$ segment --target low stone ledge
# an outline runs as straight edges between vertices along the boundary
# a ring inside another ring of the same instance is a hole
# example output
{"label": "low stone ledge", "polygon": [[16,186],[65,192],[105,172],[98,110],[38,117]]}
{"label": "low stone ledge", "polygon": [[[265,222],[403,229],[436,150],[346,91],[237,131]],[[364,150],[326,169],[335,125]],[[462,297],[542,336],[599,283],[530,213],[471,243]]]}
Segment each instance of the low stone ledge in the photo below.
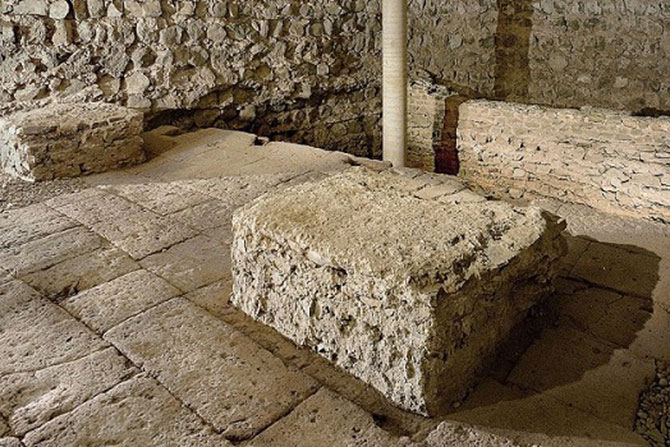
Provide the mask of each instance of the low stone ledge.
{"label": "low stone ledge", "polygon": [[48,104],[38,108],[23,108],[0,116],[0,160],[3,170],[7,173],[29,181],[49,180],[58,178],[79,176],[143,162],[145,158],[140,135],[143,129],[143,114],[125,107],[104,103],[79,103],[69,102]]}
{"label": "low stone ledge", "polygon": [[458,128],[458,152],[462,176],[492,192],[509,193],[517,197],[526,193],[533,193],[587,205],[614,214],[670,221],[670,118],[636,117],[621,113],[597,109],[557,109],[539,106],[477,100],[461,104]]}
{"label": "low stone ledge", "polygon": [[378,174],[362,168],[352,168],[344,173],[262,197],[237,211],[233,220],[234,241],[232,251],[234,290],[231,302],[253,318],[272,327],[301,346],[306,345],[380,391],[398,406],[422,414],[433,414],[463,397],[481,367],[514,325],[523,319],[528,309],[551,291],[551,281],[557,270],[557,261],[566,249],[561,233],[563,226],[537,208],[515,208],[502,202],[484,201],[464,202],[417,196],[417,180],[388,170]]}

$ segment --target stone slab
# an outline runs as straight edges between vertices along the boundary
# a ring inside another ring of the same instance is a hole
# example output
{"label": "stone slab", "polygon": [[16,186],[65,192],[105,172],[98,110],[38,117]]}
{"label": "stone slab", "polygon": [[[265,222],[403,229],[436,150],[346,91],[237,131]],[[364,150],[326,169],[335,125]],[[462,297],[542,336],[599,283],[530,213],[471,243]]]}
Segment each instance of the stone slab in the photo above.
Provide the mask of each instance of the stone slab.
{"label": "stone slab", "polygon": [[23,445],[18,438],[10,437],[6,437],[4,438],[0,438],[0,447],[23,447]]}
{"label": "stone slab", "polygon": [[70,177],[141,163],[145,160],[140,134],[143,128],[143,113],[117,105],[104,103],[73,103],[52,103],[28,110],[24,110],[0,116],[0,161],[5,172],[30,181]]}
{"label": "stone slab", "polygon": [[43,204],[36,204],[24,208],[8,211],[0,215],[0,249],[11,247],[15,247],[39,238],[68,229],[77,225],[75,222]]}
{"label": "stone slab", "polygon": [[94,231],[124,251],[134,259],[139,260],[147,256],[167,248],[196,235],[197,231],[169,217],[164,217],[144,209],[140,211],[121,216],[117,219],[111,219],[95,223],[90,227]]}
{"label": "stone slab", "polygon": [[210,197],[182,186],[177,182],[170,183],[150,183],[118,185],[108,188],[115,193],[123,197],[130,201],[161,215],[167,215],[199,204],[211,199]]}
{"label": "stone slab", "polygon": [[0,356],[3,360],[0,364],[0,375],[42,369],[58,364],[75,360],[108,346],[107,344],[61,308],[41,296],[31,288],[19,281],[13,281],[0,286]]}
{"label": "stone slab", "polygon": [[103,247],[61,262],[49,268],[21,276],[20,279],[51,299],[59,300],[111,280],[125,274],[138,269],[139,265],[123,252],[117,248],[106,245]]}
{"label": "stone slab", "polygon": [[84,227],[77,227],[47,236],[19,246],[14,246],[0,250],[0,266],[14,274],[19,276],[40,270],[45,269],[64,261],[95,250],[102,247],[104,241],[97,235]]}
{"label": "stone slab", "polygon": [[428,436],[423,442],[417,444],[412,447],[459,447],[463,446],[482,447],[521,447],[516,442],[503,436],[491,433],[478,427],[451,421],[446,421],[439,424]]}
{"label": "stone slab", "polygon": [[22,436],[29,431],[35,429],[56,417],[72,410],[94,396],[107,390],[126,379],[136,371],[115,349],[110,347],[73,361],[59,364],[35,371],[4,375],[0,377],[0,413],[7,415],[12,431],[15,435]]}
{"label": "stone slab", "polygon": [[539,339],[528,349],[510,375],[508,381],[525,389],[535,390],[611,423],[625,427],[633,427],[638,405],[638,397],[643,388],[655,375],[654,361],[640,359],[629,352],[595,339],[586,333],[568,328],[560,328],[555,330],[546,330]]}
{"label": "stone slab", "polygon": [[256,447],[293,446],[315,447],[324,446],[373,447],[410,446],[409,440],[401,440],[386,432],[375,424],[372,415],[351,402],[326,389],[322,389],[303,402],[288,415],[264,431],[247,445]]}
{"label": "stone slab", "polygon": [[188,292],[230,276],[230,247],[208,237],[201,235],[177,244],[162,252],[147,257],[139,262],[144,268],[164,278],[184,292]]}
{"label": "stone slab", "polygon": [[142,207],[116,195],[99,188],[90,188],[82,191],[53,198],[47,201],[46,204],[72,219],[85,225],[90,226],[97,223],[108,220],[122,219],[125,216],[142,211]]}
{"label": "stone slab", "polygon": [[145,377],[135,377],[84,403],[69,413],[60,416],[38,429],[28,433],[24,439],[26,447],[38,446],[113,445],[121,447],[158,447],[169,446],[192,447],[228,447],[232,445],[215,432],[153,380]]}
{"label": "stone slab", "polygon": [[180,298],[175,298],[128,320],[107,332],[105,337],[141,368],[157,378],[168,390],[229,439],[244,439],[249,438],[280,418],[317,389],[316,383],[308,377],[285,366],[280,360],[204,310]]}
{"label": "stone slab", "polygon": [[372,386],[400,407],[423,414],[438,411],[446,399],[460,400],[485,359],[532,305],[552,290],[548,281],[557,274],[556,260],[566,251],[560,233],[562,226],[536,208],[514,208],[504,203],[486,201],[456,206],[416,197],[415,179],[387,172],[381,173],[355,168],[316,183],[307,183],[259,199],[237,211],[232,224],[235,237],[232,250],[234,285],[233,304],[260,322],[268,324],[298,344],[308,346]]}
{"label": "stone slab", "polygon": [[70,313],[97,332],[102,333],[125,320],[173,297],[179,295],[180,291],[161,278],[145,270],[138,270],[68,298],[61,303]]}

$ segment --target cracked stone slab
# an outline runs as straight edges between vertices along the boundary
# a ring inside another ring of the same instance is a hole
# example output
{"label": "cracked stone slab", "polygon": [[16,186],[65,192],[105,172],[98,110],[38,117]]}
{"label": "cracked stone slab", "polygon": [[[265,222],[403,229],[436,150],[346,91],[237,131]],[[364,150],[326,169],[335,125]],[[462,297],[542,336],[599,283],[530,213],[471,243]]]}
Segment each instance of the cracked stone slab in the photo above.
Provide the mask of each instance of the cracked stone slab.
{"label": "cracked stone slab", "polygon": [[78,359],[109,345],[66,312],[20,281],[13,281],[0,286],[0,359],[0,375],[24,371],[35,370]]}
{"label": "cracked stone slab", "polygon": [[49,268],[28,274],[19,278],[51,299],[59,299],[70,296],[138,269],[139,265],[118,248],[112,247],[104,247],[64,261]]}
{"label": "cracked stone slab", "polygon": [[413,445],[406,439],[399,439],[386,432],[375,424],[371,415],[353,403],[328,390],[322,388],[299,405],[288,415],[265,430],[248,444],[249,447],[258,447],[291,446],[295,445],[306,446],[391,447]]}
{"label": "cracked stone slab", "polygon": [[71,228],[77,225],[77,223],[43,204],[36,204],[24,208],[8,211],[0,215],[0,249],[10,247],[15,247],[39,238]]}
{"label": "cracked stone slab", "polygon": [[166,301],[182,293],[163,279],[145,270],[137,270],[64,300],[61,305],[87,325],[99,333],[103,333],[114,326],[131,317],[162,302]]}
{"label": "cracked stone slab", "polygon": [[89,226],[105,220],[110,220],[121,219],[125,216],[142,211],[142,207],[127,200],[98,188],[92,188],[86,190],[53,198],[47,201],[46,204],[72,219],[85,225]]}
{"label": "cracked stone slab", "polygon": [[197,231],[180,222],[168,217],[161,216],[145,209],[137,212],[121,216],[115,219],[110,219],[92,224],[91,229],[127,253],[134,259],[138,260],[192,237],[196,235]]}
{"label": "cracked stone slab", "polygon": [[198,230],[203,231],[223,226],[232,226],[232,217],[234,209],[233,205],[224,201],[215,199],[211,199],[210,201],[184,209],[171,215],[175,219],[188,225]]}
{"label": "cracked stone slab", "polygon": [[97,235],[84,227],[75,227],[16,247],[12,247],[0,250],[0,266],[18,276],[48,268],[61,262],[95,250],[101,247],[104,241]]}
{"label": "cracked stone slab", "polygon": [[69,413],[60,416],[25,436],[24,442],[27,447],[37,446],[44,447],[87,445],[114,445],[120,447],[158,447],[169,446],[192,447],[231,447],[224,437],[216,433],[152,379],[138,376],[120,384],[108,391],[97,396],[81,405]]}
{"label": "cracked stone slab", "polygon": [[166,215],[177,212],[190,207],[198,205],[211,199],[210,197],[199,192],[187,188],[176,182],[170,183],[148,183],[138,184],[118,185],[108,188],[110,190],[134,203],[136,203],[154,212],[162,215]]}
{"label": "cracked stone slab", "polygon": [[316,183],[307,183],[264,196],[235,212],[233,223],[234,240],[232,250],[234,289],[231,303],[258,321],[271,326],[297,344],[311,348],[376,389],[401,408],[425,415],[439,412],[447,403],[460,400],[470,387],[485,358],[522,318],[528,309],[552,291],[551,280],[558,274],[560,257],[567,251],[561,232],[564,226],[540,209],[513,207],[506,203],[491,201],[456,205],[415,197],[414,179],[387,171],[379,173],[359,168],[354,168]]}
{"label": "cracked stone slab", "polygon": [[230,276],[230,247],[206,236],[198,236],[175,245],[164,251],[147,257],[139,262],[143,267],[164,278],[184,292],[188,292]]}
{"label": "cracked stone slab", "polygon": [[280,418],[317,389],[317,385],[313,380],[301,373],[288,368],[277,358],[240,333],[207,312],[182,298],[175,298],[126,321],[107,332],[105,338],[145,371],[156,377],[173,394],[196,412],[216,429],[230,439],[247,439]]}
{"label": "cracked stone slab", "polygon": [[0,413],[7,415],[13,433],[22,436],[29,431],[35,429],[61,414],[72,410],[92,397],[109,389],[126,379],[136,371],[115,349],[110,347],[73,361],[56,365],[35,371],[4,375],[0,379]]}

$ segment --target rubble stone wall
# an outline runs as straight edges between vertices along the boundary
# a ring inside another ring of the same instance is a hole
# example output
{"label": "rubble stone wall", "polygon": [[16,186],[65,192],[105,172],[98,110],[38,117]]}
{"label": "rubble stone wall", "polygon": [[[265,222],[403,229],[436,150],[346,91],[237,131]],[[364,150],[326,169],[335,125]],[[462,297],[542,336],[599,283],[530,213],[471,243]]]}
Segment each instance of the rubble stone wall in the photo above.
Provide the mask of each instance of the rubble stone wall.
{"label": "rubble stone wall", "polygon": [[609,212],[670,222],[670,118],[635,117],[622,113],[593,109],[558,109],[526,105],[479,100],[464,103],[460,108],[460,118],[458,128],[458,146],[462,176],[490,190],[520,196],[528,192],[584,204]]}
{"label": "rubble stone wall", "polygon": [[176,120],[185,125],[233,127],[342,150],[379,147],[374,135],[379,135],[380,6],[378,0],[315,1],[245,0],[220,1],[216,0],[4,0],[0,5],[0,102],[33,100],[52,95],[66,95],[93,87],[101,99],[140,109],[156,121]]}
{"label": "rubble stone wall", "polygon": [[[380,155],[381,10],[379,0],[288,0],[4,0],[0,5],[0,101],[28,100],[56,94],[65,95],[93,86],[101,99],[143,110],[150,126],[176,121],[183,126],[221,126],[257,132],[275,138],[368,155]],[[610,0],[411,0],[409,48],[412,77],[444,86],[466,98],[502,99],[564,107],[592,106],[655,114],[670,109],[670,81],[666,75],[670,68],[670,6],[657,2],[617,2]]]}

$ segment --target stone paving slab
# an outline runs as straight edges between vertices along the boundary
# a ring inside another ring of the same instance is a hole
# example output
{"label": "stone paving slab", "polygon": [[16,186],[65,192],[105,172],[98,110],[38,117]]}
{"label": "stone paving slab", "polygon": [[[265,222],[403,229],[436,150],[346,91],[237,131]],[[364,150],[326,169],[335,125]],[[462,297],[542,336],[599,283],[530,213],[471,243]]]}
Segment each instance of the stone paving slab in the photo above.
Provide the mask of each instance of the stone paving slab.
{"label": "stone paving slab", "polygon": [[18,372],[36,370],[81,358],[108,345],[62,309],[37,293],[30,287],[19,281],[13,281],[0,286],[0,349],[0,375]]}
{"label": "stone paving slab", "polygon": [[109,389],[126,379],[136,371],[115,349],[110,347],[73,361],[56,365],[32,372],[10,374],[0,377],[0,413],[7,415],[13,433],[20,436],[42,425],[57,416],[72,410],[90,398]]}
{"label": "stone paving slab", "polygon": [[125,320],[139,313],[180,294],[179,290],[161,278],[145,270],[137,270],[62,301],[61,305],[76,317],[97,332],[102,333]]}
{"label": "stone paving slab", "polygon": [[550,447],[572,446],[577,447],[601,447],[646,446],[642,438],[631,431],[631,427],[623,427],[609,423],[577,408],[572,407],[544,394],[525,393],[512,386],[504,386],[490,379],[476,388],[462,409],[448,416],[449,421],[460,421],[504,433],[506,437],[525,445],[538,445]]}
{"label": "stone paving slab", "polygon": [[270,174],[266,175],[242,175],[199,180],[186,181],[182,183],[187,187],[221,201],[233,207],[238,207],[243,205],[271,190],[277,186],[292,179],[297,174]]}
{"label": "stone paving slab", "polygon": [[432,431],[424,441],[412,447],[459,447],[463,446],[482,447],[519,447],[519,444],[503,436],[497,435],[469,425],[447,421],[441,423],[436,429]]}
{"label": "stone paving slab", "polygon": [[230,227],[232,223],[232,216],[234,209],[233,205],[224,201],[216,199],[210,199],[209,201],[177,212],[170,215],[175,219],[188,225],[198,230],[202,231],[224,226]]}
{"label": "stone paving slab", "polygon": [[20,276],[50,267],[64,261],[95,250],[103,246],[103,241],[98,235],[83,227],[74,227],[16,247],[12,247],[0,250],[0,266],[11,273]]}
{"label": "stone paving slab", "polygon": [[206,201],[210,200],[210,197],[198,192],[186,188],[176,183],[146,183],[142,184],[117,185],[106,189],[111,191],[160,215],[167,215],[194,206],[198,205]]}
{"label": "stone paving slab", "polygon": [[188,292],[209,284],[231,275],[230,247],[208,237],[201,235],[177,244],[162,252],[147,257],[139,262],[144,268],[164,278],[184,292]]}
{"label": "stone paving slab", "polygon": [[322,389],[302,403],[283,419],[269,427],[258,436],[245,445],[251,447],[298,446],[305,447],[338,446],[359,447],[410,446],[411,442],[407,439],[402,440],[394,437],[375,425],[372,415],[349,401],[326,389]]}
{"label": "stone paving slab", "polygon": [[127,200],[98,188],[92,188],[86,190],[53,198],[47,201],[46,204],[72,219],[85,225],[89,226],[102,221],[113,220],[120,219],[127,215],[141,211],[142,207]]}
{"label": "stone paving slab", "polygon": [[5,438],[0,438],[0,447],[23,447],[23,445],[18,438],[11,437],[7,437]]}
{"label": "stone paving slab", "polygon": [[217,434],[198,417],[186,408],[153,380],[142,377],[135,377],[88,401],[74,410],[55,419],[36,430],[28,433],[24,439],[26,447],[39,446],[45,447],[68,446],[92,446],[113,445],[119,447],[161,447],[168,446],[191,447],[223,447],[232,446],[223,437]]}
{"label": "stone paving slab", "polygon": [[626,249],[622,247],[605,244],[597,242],[592,242],[576,264],[572,271],[571,275],[597,285],[610,288],[624,293],[646,297],[650,297],[659,279],[659,268],[660,258],[653,253],[636,248]]}
{"label": "stone paving slab", "polygon": [[196,235],[197,231],[171,218],[158,215],[148,210],[144,210],[120,216],[116,219],[111,219],[93,224],[92,229],[128,254],[134,259],[138,260],[169,247]]}
{"label": "stone paving slab", "polygon": [[71,228],[77,225],[77,223],[43,204],[35,204],[27,207],[9,211],[0,214],[0,249],[18,246],[39,238]]}
{"label": "stone paving slab", "polygon": [[526,352],[509,376],[508,381],[525,389],[537,391],[610,422],[625,427],[632,427],[637,409],[639,392],[655,375],[654,361],[637,358],[629,352],[595,339],[586,333],[563,326],[558,329],[546,330],[539,339]]}
{"label": "stone paving slab", "polygon": [[305,375],[287,368],[281,361],[243,335],[202,309],[181,298],[175,298],[129,320],[107,332],[105,337],[134,362],[154,376],[176,396],[194,410],[217,430],[231,439],[249,438],[288,412],[300,402],[316,390],[317,384]]}
{"label": "stone paving slab", "polygon": [[118,248],[110,247],[106,246],[67,260],[46,269],[31,273],[20,277],[25,282],[49,298],[58,300],[72,295],[108,281],[130,272],[138,269],[139,265]]}

